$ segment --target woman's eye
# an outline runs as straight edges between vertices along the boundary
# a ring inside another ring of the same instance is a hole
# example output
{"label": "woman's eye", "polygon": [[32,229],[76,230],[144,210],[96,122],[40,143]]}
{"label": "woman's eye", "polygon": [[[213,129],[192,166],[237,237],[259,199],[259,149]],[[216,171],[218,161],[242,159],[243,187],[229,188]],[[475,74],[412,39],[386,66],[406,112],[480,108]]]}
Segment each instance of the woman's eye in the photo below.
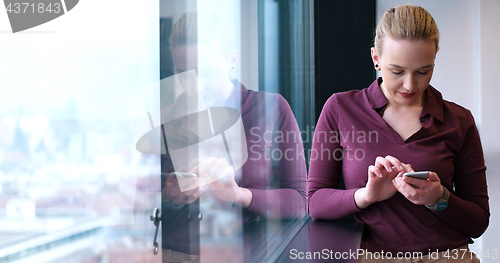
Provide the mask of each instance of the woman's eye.
{"label": "woman's eye", "polygon": [[392,70],[393,74],[399,75],[403,73],[403,71],[397,72],[398,71],[393,71]]}
{"label": "woman's eye", "polygon": [[429,72],[422,72],[418,71],[417,73],[423,75],[425,75]]}

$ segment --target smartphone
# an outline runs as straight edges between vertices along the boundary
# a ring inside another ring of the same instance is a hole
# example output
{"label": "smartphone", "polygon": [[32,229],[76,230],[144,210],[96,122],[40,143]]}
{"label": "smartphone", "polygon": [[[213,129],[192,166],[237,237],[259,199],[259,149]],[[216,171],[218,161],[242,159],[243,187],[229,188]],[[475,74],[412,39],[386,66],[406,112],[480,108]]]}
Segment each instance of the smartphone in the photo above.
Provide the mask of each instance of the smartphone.
{"label": "smartphone", "polygon": [[406,176],[414,178],[423,179],[425,180],[428,179],[430,172],[428,171],[421,171],[419,172],[415,172],[405,173],[404,172],[402,176],[404,177]]}
{"label": "smartphone", "polygon": [[189,173],[174,172],[171,174],[177,178],[177,179],[182,178],[188,178],[193,177],[197,178],[198,176],[197,174]]}

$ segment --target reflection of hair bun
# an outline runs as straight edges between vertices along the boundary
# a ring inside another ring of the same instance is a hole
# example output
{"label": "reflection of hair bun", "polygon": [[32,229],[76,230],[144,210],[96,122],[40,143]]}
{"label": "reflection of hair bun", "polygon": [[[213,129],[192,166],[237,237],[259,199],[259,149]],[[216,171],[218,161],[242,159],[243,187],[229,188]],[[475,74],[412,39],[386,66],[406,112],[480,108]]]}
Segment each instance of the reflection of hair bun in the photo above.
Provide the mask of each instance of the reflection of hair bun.
{"label": "reflection of hair bun", "polygon": [[174,26],[170,38],[170,43],[178,45],[187,44],[197,44],[198,40],[197,27],[198,26],[197,19],[197,12],[191,12],[183,15],[177,22]]}
{"label": "reflection of hair bun", "polygon": [[424,40],[430,40],[435,41],[436,47],[436,53],[439,48],[439,31],[433,17],[423,7],[407,4],[392,8],[385,13],[380,20],[377,26],[374,42],[375,51],[380,55],[382,54],[382,43],[385,36],[396,39],[407,40],[415,40],[419,39]]}
{"label": "reflection of hair bun", "polygon": [[231,31],[223,19],[215,13],[205,13],[193,11],[185,14],[180,18],[174,26],[172,32],[170,39],[170,43],[173,45],[209,44],[217,43],[221,48],[224,53],[233,51],[234,47]]}

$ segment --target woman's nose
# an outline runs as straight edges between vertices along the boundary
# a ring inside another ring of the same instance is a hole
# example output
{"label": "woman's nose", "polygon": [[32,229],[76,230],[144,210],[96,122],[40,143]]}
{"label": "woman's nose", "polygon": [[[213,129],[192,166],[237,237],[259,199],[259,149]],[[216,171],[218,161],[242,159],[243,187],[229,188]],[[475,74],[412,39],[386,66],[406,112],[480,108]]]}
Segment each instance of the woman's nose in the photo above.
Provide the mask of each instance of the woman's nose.
{"label": "woman's nose", "polygon": [[188,93],[192,94],[196,94],[202,91],[203,91],[203,85],[200,85],[200,80],[197,75],[195,70],[189,70],[191,71],[187,71],[177,74],[179,82],[184,90]]}
{"label": "woman's nose", "polygon": [[404,88],[410,92],[415,92],[417,85],[417,78],[412,74],[408,74],[404,82]]}

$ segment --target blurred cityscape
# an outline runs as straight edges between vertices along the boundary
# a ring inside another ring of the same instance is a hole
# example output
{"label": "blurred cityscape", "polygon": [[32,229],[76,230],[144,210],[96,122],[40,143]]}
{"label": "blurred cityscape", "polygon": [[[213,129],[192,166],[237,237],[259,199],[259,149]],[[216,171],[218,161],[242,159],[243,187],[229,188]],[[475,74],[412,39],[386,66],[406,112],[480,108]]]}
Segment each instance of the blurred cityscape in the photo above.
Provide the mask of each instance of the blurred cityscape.
{"label": "blurred cityscape", "polygon": [[128,121],[99,121],[89,122],[74,120],[51,120],[46,117],[21,115],[0,117],[0,262],[139,262],[151,253],[155,228],[149,218],[154,207],[160,207],[160,173],[159,156],[142,154],[135,150]]}
{"label": "blurred cityscape", "polygon": [[[158,155],[140,153],[135,148],[128,120],[103,120],[87,121],[77,120],[77,115],[67,116],[77,111],[73,106],[65,108],[66,118],[52,118],[22,114],[15,116],[0,116],[0,262],[72,262],[93,263],[122,262],[159,262],[161,255],[153,255],[153,241],[156,226],[149,219],[154,207],[161,207],[161,196],[160,161]],[[207,193],[203,196],[200,209],[204,216],[200,226],[202,250],[206,263],[216,259],[221,260],[221,255],[234,259],[241,256],[243,243],[242,238],[241,209],[218,202]],[[157,236],[161,245],[161,233]]]}

